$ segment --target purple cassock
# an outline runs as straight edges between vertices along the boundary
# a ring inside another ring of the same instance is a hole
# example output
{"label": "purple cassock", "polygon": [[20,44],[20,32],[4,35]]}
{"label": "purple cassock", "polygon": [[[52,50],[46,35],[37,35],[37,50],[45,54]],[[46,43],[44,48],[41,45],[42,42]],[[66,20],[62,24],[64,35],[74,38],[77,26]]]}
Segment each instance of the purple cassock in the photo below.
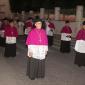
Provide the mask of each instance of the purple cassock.
{"label": "purple cassock", "polygon": [[81,29],[77,34],[76,39],[75,49],[76,51],[81,53],[85,53],[85,29]]}
{"label": "purple cassock", "polygon": [[61,31],[61,40],[68,41],[72,40],[71,39],[71,35],[72,31],[70,27],[68,26],[64,26]]}
{"label": "purple cassock", "polygon": [[4,34],[6,39],[6,43],[10,44],[15,43],[16,43],[16,38],[18,35],[18,33],[16,27],[11,27],[10,25],[6,27],[5,30]]}
{"label": "purple cassock", "polygon": [[[85,29],[82,28],[82,30],[81,28],[77,34],[76,38],[75,49],[76,55],[75,56],[74,63],[78,65],[80,67],[81,66],[85,66]],[[84,23],[84,25],[85,25],[85,24]]]}
{"label": "purple cassock", "polygon": [[60,51],[64,53],[64,52],[68,52],[69,54],[70,50],[70,46],[71,36],[72,31],[70,27],[66,25],[61,29],[61,42]]}
{"label": "purple cassock", "polygon": [[38,59],[45,59],[45,52],[49,51],[48,50],[48,41],[46,33],[44,29],[37,29],[35,28],[33,29],[29,32],[26,42],[27,47],[28,45],[28,55],[29,57],[29,52],[32,52],[33,54],[33,56],[31,57]]}

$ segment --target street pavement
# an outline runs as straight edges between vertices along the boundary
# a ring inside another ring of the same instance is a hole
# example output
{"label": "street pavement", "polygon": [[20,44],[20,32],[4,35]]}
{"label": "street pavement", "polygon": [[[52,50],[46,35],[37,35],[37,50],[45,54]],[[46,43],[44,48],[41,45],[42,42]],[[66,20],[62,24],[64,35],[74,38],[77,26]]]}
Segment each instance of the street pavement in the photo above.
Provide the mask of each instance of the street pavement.
{"label": "street pavement", "polygon": [[11,58],[5,58],[4,55],[4,48],[2,47],[0,47],[0,85],[85,85],[85,67],[81,66],[83,67],[78,67],[78,66],[74,64],[75,53],[73,49],[72,48],[71,53],[60,53],[59,51],[59,47],[57,48],[53,47],[49,47],[48,56],[47,54],[46,63],[46,68],[45,77],[44,79],[40,79],[30,80],[27,75],[26,77],[27,57],[26,58],[27,54],[27,47],[25,45],[24,40],[23,38],[19,38],[17,42],[17,56],[15,58],[9,57]]}

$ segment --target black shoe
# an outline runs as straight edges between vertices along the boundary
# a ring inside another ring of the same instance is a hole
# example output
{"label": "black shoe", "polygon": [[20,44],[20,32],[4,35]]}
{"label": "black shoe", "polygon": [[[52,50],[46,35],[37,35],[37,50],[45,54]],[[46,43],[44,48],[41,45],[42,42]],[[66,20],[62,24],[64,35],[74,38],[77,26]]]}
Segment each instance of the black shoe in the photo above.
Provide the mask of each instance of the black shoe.
{"label": "black shoe", "polygon": [[30,78],[31,80],[35,80],[35,78]]}
{"label": "black shoe", "polygon": [[35,78],[32,78],[28,77],[32,80],[35,80]]}
{"label": "black shoe", "polygon": [[81,67],[81,65],[78,65],[78,67]]}

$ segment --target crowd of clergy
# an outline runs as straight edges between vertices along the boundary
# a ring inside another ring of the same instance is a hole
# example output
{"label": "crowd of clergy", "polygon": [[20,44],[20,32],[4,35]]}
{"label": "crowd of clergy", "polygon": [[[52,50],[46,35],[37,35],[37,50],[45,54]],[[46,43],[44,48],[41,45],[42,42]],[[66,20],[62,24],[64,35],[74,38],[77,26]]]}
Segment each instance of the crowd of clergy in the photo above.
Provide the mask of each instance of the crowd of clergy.
{"label": "crowd of clergy", "polygon": [[[56,28],[55,27],[54,23],[49,19],[46,20],[40,19],[38,16],[34,18],[30,17],[27,20],[23,21],[22,21],[18,19],[11,19],[7,18],[7,17],[1,20],[0,21],[0,47],[1,45],[4,49],[5,47],[4,53],[4,57],[8,58],[11,57],[16,57],[16,49],[17,49],[16,45],[17,41],[17,37],[23,35],[21,36],[25,36],[25,43],[28,49],[27,52],[27,70],[27,77],[28,75],[30,79],[33,80],[36,78],[44,78],[45,76],[45,61],[48,51],[48,47],[49,47],[53,46],[54,34]],[[85,66],[85,21],[83,21],[79,31],[76,35],[75,40],[76,38],[75,46],[75,50],[74,50],[76,54],[74,60],[74,64],[78,65],[79,67],[84,66]],[[60,32],[61,34],[60,52],[63,53],[70,53],[71,51],[71,42],[72,38],[71,33],[72,35],[72,29],[69,25],[70,22],[69,21],[65,21],[65,25],[62,28]]]}

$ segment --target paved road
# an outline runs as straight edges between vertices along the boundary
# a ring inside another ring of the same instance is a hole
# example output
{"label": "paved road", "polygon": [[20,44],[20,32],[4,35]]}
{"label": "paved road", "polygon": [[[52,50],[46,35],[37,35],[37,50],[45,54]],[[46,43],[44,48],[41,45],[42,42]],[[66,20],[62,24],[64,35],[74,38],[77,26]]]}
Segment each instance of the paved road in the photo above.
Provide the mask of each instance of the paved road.
{"label": "paved road", "polygon": [[85,67],[82,67],[80,68],[73,64],[74,59],[74,55],[75,55],[74,51],[72,49],[71,53],[67,54],[63,54],[59,52],[59,49],[56,49],[52,47],[49,48],[49,50],[46,62],[46,77],[44,79],[40,79],[30,80],[26,75],[26,64],[27,66],[26,55],[27,49],[24,44],[23,41],[22,37],[18,42],[17,45],[17,54],[16,58],[4,58],[3,54],[4,52],[4,48],[0,47],[0,85],[85,85]]}

